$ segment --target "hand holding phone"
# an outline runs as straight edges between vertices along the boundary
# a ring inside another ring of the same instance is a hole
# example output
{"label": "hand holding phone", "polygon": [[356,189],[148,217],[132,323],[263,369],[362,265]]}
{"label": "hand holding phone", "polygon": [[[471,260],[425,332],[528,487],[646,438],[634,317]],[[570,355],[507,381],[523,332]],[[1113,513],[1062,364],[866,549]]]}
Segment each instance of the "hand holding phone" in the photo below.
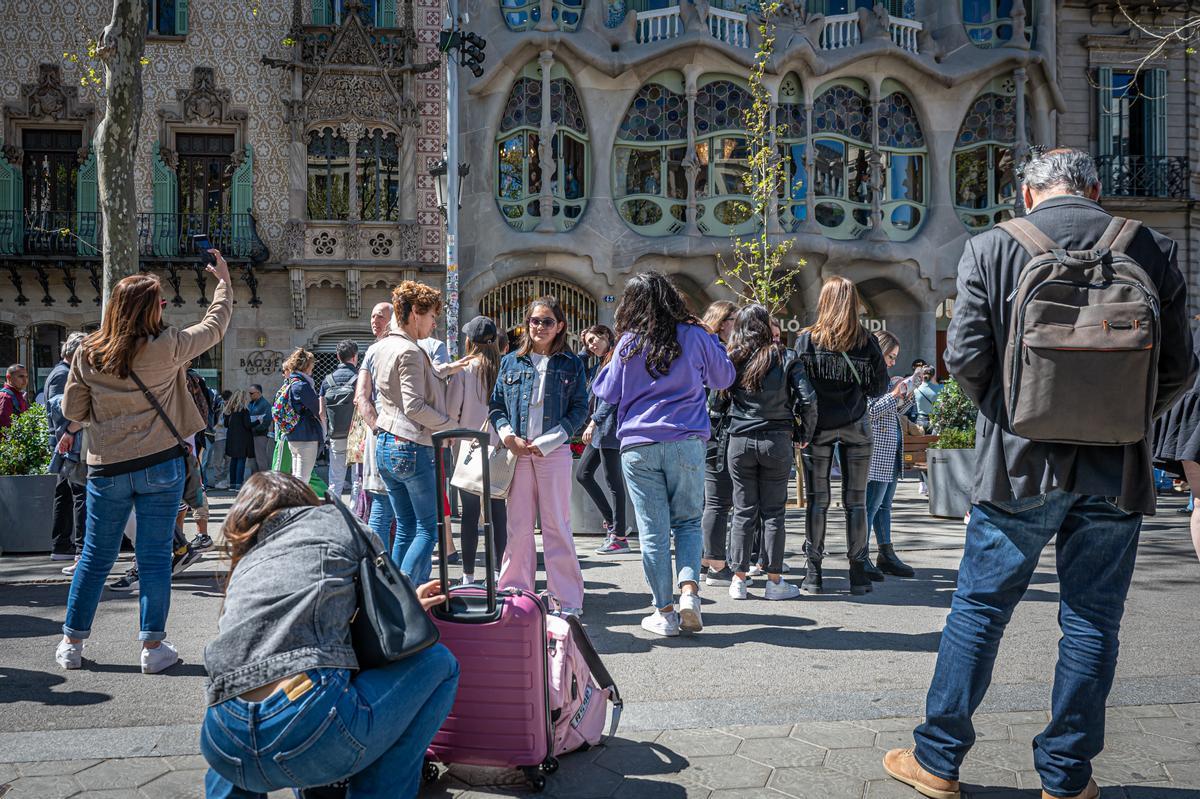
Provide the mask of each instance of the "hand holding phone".
{"label": "hand holding phone", "polygon": [[214,257],[210,251],[214,248],[206,234],[196,234],[192,236],[194,250],[199,256],[202,263],[207,266],[213,266],[216,262]]}

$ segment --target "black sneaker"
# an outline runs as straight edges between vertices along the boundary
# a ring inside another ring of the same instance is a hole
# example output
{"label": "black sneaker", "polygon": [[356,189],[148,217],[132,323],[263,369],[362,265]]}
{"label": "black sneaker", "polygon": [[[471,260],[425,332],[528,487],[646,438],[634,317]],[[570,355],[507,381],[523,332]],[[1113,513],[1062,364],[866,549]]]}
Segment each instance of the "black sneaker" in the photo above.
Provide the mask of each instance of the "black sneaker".
{"label": "black sneaker", "polygon": [[177,551],[173,554],[171,575],[177,575],[193,564],[202,557],[202,552],[195,550],[190,545]]}
{"label": "black sneaker", "polygon": [[[457,552],[454,552],[447,557],[446,562],[448,566],[452,566],[461,565],[461,553]],[[434,565],[440,564],[440,556],[435,555],[432,561]]]}
{"label": "black sneaker", "polygon": [[714,570],[710,569],[708,573],[705,577],[705,584],[709,586],[729,586],[732,580],[733,572],[727,564],[726,566],[719,570]]}
{"label": "black sneaker", "polygon": [[202,552],[212,549],[214,545],[212,538],[206,534],[198,534],[190,543],[190,548],[195,551]]}
{"label": "black sneaker", "polygon": [[136,567],[130,567],[123,576],[109,584],[110,590],[125,591],[132,591],[137,590],[139,582],[138,571]]}

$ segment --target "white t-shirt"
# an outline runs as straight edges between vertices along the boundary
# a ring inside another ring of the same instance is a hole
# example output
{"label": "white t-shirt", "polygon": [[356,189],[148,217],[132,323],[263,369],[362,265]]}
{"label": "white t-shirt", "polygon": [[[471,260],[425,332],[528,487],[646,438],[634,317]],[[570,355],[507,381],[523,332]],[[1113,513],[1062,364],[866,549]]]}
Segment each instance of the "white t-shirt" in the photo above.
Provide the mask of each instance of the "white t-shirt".
{"label": "white t-shirt", "polygon": [[[528,423],[525,439],[536,445],[543,455],[547,455],[567,441],[569,437],[561,425],[555,426],[552,430],[543,432],[542,428],[543,424],[547,373],[550,357],[530,352],[529,357],[535,370],[535,376],[528,407]],[[504,426],[498,432],[502,441],[508,435],[516,435],[512,427]]]}

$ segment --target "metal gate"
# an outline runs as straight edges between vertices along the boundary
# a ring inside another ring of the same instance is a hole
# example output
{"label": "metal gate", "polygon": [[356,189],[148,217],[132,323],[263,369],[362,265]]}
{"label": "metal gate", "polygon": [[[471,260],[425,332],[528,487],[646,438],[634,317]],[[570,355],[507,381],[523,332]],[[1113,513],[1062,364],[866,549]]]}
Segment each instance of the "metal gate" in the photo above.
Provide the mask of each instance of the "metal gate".
{"label": "metal gate", "polygon": [[[578,350],[580,332],[597,323],[597,304],[592,296],[580,288],[564,280],[540,276],[527,276],[506,281],[486,294],[480,301],[480,313],[495,320],[500,328],[518,337],[524,330],[525,315],[529,303],[536,298],[547,295],[556,297],[566,317],[568,334],[571,350]],[[509,345],[514,348],[518,342],[514,339]]]}
{"label": "metal gate", "polygon": [[367,348],[376,341],[371,334],[364,335],[359,331],[353,332],[328,333],[321,336],[312,348],[315,358],[315,364],[313,374],[314,383],[318,388],[325,377],[337,368],[338,364],[336,349],[338,343],[343,340],[348,339],[355,341],[358,345],[360,364]]}

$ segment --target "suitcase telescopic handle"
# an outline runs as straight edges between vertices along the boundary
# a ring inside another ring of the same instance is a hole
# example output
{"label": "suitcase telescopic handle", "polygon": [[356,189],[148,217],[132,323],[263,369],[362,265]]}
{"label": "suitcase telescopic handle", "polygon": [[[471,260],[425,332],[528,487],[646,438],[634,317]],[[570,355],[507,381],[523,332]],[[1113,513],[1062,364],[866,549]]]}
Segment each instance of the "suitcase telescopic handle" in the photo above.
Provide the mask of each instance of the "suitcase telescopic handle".
{"label": "suitcase telescopic handle", "polygon": [[[490,466],[487,454],[491,436],[488,432],[466,429],[454,429],[434,433],[432,437],[434,452],[435,472],[438,489],[437,543],[439,554],[439,577],[442,591],[446,598],[445,602],[434,611],[443,618],[452,618],[462,621],[487,622],[498,618],[497,586],[495,577],[496,563],[493,530],[493,521],[490,504]],[[446,545],[449,534],[447,517],[442,502],[443,491],[449,492],[449,485],[446,479],[443,452],[446,446],[458,441],[467,441],[478,445],[481,460],[482,476],[481,516],[482,520],[480,537],[484,543],[484,558],[486,570],[486,614],[470,607],[470,603],[457,609],[451,601]]]}

